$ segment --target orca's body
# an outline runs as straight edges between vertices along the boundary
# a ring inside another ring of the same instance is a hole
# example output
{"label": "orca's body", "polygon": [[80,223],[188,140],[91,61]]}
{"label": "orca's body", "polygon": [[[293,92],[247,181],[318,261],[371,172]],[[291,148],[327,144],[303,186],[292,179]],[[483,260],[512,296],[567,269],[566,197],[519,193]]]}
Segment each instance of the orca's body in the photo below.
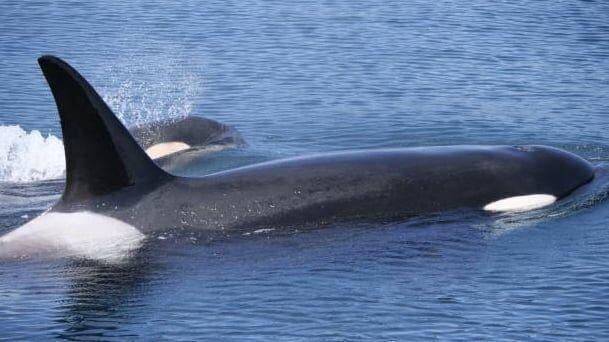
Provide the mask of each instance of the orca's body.
{"label": "orca's body", "polygon": [[385,219],[400,218],[460,208],[483,209],[486,205],[506,198],[539,194],[562,198],[592,178],[592,170],[585,162],[569,153],[549,147],[536,146],[526,148],[494,146],[457,146],[447,147],[417,148],[337,153],[275,161],[226,171],[199,178],[186,178],[163,175],[153,182],[135,185],[99,196],[84,196],[75,200],[66,194],[53,210],[75,212],[96,208],[97,212],[117,218],[134,226],[141,231],[175,228],[188,228],[214,230],[254,229],[287,225],[322,224],[339,220],[360,219]]}
{"label": "orca's body", "polygon": [[55,57],[45,56],[38,60],[56,100],[61,121],[67,161],[65,190],[60,200],[49,212],[2,238],[0,242],[14,241],[26,238],[41,230],[46,216],[56,223],[71,215],[88,215],[82,220],[105,218],[116,231],[128,226],[130,235],[179,228],[222,231],[270,228],[307,224],[323,224],[340,220],[361,219],[365,220],[401,218],[461,208],[496,210],[520,210],[540,207],[564,197],[594,177],[592,166],[576,155],[552,147],[464,146],[416,148],[336,153],[276,161],[244,167],[197,178],[176,177],[161,170],[138,145],[91,86],[70,66]]}

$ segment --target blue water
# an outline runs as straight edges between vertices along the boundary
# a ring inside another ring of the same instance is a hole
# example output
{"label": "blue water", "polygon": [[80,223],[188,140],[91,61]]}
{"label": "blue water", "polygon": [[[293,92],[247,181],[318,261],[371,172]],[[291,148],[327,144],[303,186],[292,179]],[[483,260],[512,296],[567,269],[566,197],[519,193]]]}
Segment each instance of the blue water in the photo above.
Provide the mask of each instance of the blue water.
{"label": "blue water", "polygon": [[50,206],[62,190],[62,180],[28,181],[34,166],[57,164],[57,145],[8,137],[15,128],[60,137],[55,105],[35,61],[40,54],[53,53],[69,61],[88,78],[127,124],[187,114],[209,117],[237,127],[249,146],[209,156],[174,172],[193,175],[275,158],[335,150],[461,144],[544,144],[563,148],[588,159],[598,168],[598,180],[569,199],[551,207],[526,214],[495,216],[466,212],[439,215],[383,225],[352,224],[305,232],[265,233],[220,241],[171,239],[148,242],[129,263],[120,266],[70,259],[48,260],[32,259],[0,261],[0,339],[37,339],[300,340],[609,340],[609,178],[609,3],[604,1],[391,1],[361,2],[341,0],[304,2],[252,1],[110,1],[106,2],[0,1],[0,143],[34,153],[0,160],[0,169],[12,171],[0,184],[0,233],[10,231]]}

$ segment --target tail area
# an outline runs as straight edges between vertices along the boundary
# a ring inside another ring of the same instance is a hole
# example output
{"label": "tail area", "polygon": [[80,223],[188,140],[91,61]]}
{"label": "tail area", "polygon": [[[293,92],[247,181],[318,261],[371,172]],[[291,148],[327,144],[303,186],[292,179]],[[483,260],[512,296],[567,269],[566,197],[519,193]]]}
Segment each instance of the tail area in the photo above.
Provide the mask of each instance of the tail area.
{"label": "tail area", "polygon": [[54,96],[60,118],[66,159],[66,184],[62,199],[66,204],[84,200],[94,196],[100,196],[122,188],[142,183],[156,182],[171,177],[156,165],[141,148],[103,100],[86,80],[68,64],[60,59],[52,56],[42,56],[37,60]]}

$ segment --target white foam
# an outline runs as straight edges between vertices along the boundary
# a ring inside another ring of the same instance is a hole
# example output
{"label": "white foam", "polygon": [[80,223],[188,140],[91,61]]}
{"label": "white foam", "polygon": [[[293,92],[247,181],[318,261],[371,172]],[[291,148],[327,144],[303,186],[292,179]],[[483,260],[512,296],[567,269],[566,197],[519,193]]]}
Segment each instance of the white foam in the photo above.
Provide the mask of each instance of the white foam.
{"label": "white foam", "polygon": [[532,194],[528,195],[511,197],[503,199],[487,204],[483,209],[487,211],[500,212],[515,212],[526,211],[541,208],[549,205],[553,203],[558,199],[555,196],[547,194]]}
{"label": "white foam", "polygon": [[254,234],[262,234],[269,233],[275,230],[274,228],[261,228],[263,229],[259,229],[252,231],[254,232],[246,232],[241,235],[248,236]]}
{"label": "white foam", "polygon": [[43,136],[39,131],[35,130],[28,133],[19,126],[0,126],[0,181],[9,182],[27,182],[59,178],[64,174],[65,166],[65,160],[62,140],[52,135]]}
{"label": "white foam", "polygon": [[42,215],[0,238],[0,257],[25,257],[32,256],[61,257],[77,257],[114,263],[121,262],[127,260],[134,250],[140,247],[144,239],[144,235],[134,227],[117,219],[102,215],[89,212],[65,213],[48,212]]}

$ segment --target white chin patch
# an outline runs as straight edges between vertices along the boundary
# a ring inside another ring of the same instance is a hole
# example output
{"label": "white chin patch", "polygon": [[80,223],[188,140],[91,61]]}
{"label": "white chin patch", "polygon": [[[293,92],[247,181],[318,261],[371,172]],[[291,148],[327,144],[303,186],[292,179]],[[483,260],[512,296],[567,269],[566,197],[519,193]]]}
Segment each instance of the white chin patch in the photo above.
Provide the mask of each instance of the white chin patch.
{"label": "white chin patch", "polygon": [[547,194],[531,194],[533,195],[516,196],[503,199],[487,204],[483,209],[487,211],[498,212],[518,212],[532,210],[544,207],[553,204],[557,199],[555,196]]}
{"label": "white chin patch", "polygon": [[140,247],[144,239],[144,235],[134,227],[114,218],[89,212],[63,213],[48,212],[42,215],[0,238],[0,256],[5,257],[49,256],[56,257],[76,257],[115,263],[126,261],[133,251]]}
{"label": "white chin patch", "polygon": [[187,144],[183,142],[176,141],[172,142],[167,142],[156,144],[151,146],[145,151],[151,159],[156,159],[175,153],[188,149],[192,147]]}

